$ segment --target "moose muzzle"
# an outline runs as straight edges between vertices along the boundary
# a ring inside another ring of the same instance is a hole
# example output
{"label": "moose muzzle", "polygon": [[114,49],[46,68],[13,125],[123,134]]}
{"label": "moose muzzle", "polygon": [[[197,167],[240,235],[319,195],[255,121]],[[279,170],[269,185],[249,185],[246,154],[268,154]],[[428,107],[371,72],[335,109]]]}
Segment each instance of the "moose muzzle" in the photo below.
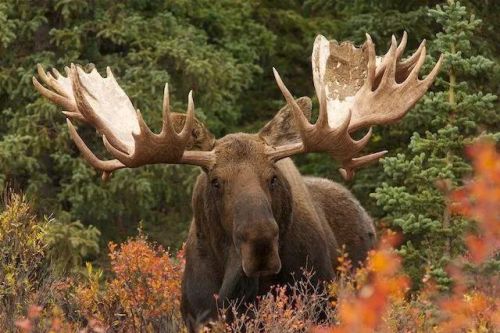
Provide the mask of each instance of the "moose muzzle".
{"label": "moose muzzle", "polygon": [[244,208],[235,214],[234,228],[234,243],[240,254],[242,262],[241,262],[244,273],[249,277],[257,277],[276,274],[281,270],[281,261],[279,255],[279,227],[273,216],[270,205],[264,200],[259,199],[253,200],[253,209]]}

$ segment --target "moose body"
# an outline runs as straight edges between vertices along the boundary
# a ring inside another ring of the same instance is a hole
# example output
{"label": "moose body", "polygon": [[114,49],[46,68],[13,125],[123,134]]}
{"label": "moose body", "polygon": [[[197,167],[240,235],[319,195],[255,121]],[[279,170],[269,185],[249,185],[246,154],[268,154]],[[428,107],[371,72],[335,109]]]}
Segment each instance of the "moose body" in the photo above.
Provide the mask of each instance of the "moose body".
{"label": "moose body", "polygon": [[[186,264],[182,287],[182,313],[190,328],[215,317],[217,312],[215,294],[221,301],[227,299],[252,300],[258,295],[268,292],[272,285],[293,283],[294,279],[300,278],[303,268],[314,268],[313,284],[333,279],[339,251],[339,244],[346,244],[346,250],[354,260],[361,261],[365,258],[368,251],[374,245],[375,235],[374,228],[371,220],[364,210],[348,191],[340,185],[325,179],[301,176],[291,160],[287,159],[277,163],[276,172],[282,180],[283,193],[278,193],[275,199],[271,194],[271,203],[278,201],[286,210],[276,212],[276,222],[279,227],[279,237],[276,241],[281,268],[278,272],[272,272],[268,275],[247,276],[241,265],[240,251],[235,247],[232,237],[219,227],[222,221],[213,206],[213,198],[207,176],[202,174],[198,179],[193,197],[194,219],[191,225],[186,245]],[[275,245],[263,243],[255,250],[256,260],[265,261],[270,254],[266,251]],[[263,223],[250,214],[235,223]],[[269,209],[258,204],[244,209]],[[266,233],[266,226],[262,226],[260,232]],[[262,266],[266,274],[266,262]],[[241,197],[246,198],[247,193],[243,193]]]}
{"label": "moose body", "polygon": [[338,184],[326,179],[302,176],[290,158],[273,163],[262,158],[262,139],[258,135],[232,134],[220,140],[214,150],[222,155],[217,160],[232,160],[199,175],[193,191],[192,205],[194,214],[185,248],[186,265],[182,283],[182,312],[189,329],[194,332],[199,324],[217,317],[216,294],[219,306],[226,300],[253,301],[257,295],[267,293],[272,285],[293,283],[293,279],[299,279],[306,268],[315,270],[312,283],[316,284],[333,279],[340,247],[344,245],[354,263],[362,262],[374,244],[375,232],[372,220],[348,190]]}
{"label": "moose body", "polygon": [[[221,301],[232,300],[253,301],[256,295],[266,293],[272,284],[286,284],[301,276],[303,268],[314,270],[314,283],[334,278],[340,246],[344,246],[354,264],[363,261],[376,240],[372,220],[350,193],[340,185],[325,179],[302,176],[289,157],[300,153],[325,152],[342,164],[341,173],[345,179],[353,178],[355,169],[378,160],[386,151],[357,156],[370,140],[372,125],[382,125],[400,120],[429,88],[438,73],[442,57],[423,81],[418,78],[426,53],[424,41],[411,57],[400,60],[408,38],[405,32],[400,45],[393,36],[389,51],[382,57],[376,57],[374,44],[368,34],[366,44],[359,48],[348,42],[340,43],[318,36],[314,44],[312,59],[314,85],[319,104],[318,120],[310,124],[311,100],[306,97],[295,100],[275,70],[275,79],[288,104],[257,134],[236,133],[217,139],[194,117],[194,102],[189,92],[187,114],[170,113],[168,85],[165,86],[163,105],[163,125],[159,134],[153,134],[108,69],[105,79],[94,69],[89,73],[74,65],[66,69],[66,78],[57,71],[47,72],[39,65],[38,73],[45,86],[34,77],[33,82],[38,91],[54,103],[64,107],[70,135],[86,161],[102,172],[104,180],[114,171],[127,167],[134,168],[149,164],[187,164],[199,166],[203,170],[194,187],[192,202],[194,217],[190,227],[186,248],[186,265],[182,286],[182,310],[184,318],[191,332],[217,314],[216,294]],[[100,160],[83,141],[73,124],[75,120],[92,125],[102,137],[105,148],[115,159]],[[370,127],[361,140],[354,140],[351,135],[354,131]]]}

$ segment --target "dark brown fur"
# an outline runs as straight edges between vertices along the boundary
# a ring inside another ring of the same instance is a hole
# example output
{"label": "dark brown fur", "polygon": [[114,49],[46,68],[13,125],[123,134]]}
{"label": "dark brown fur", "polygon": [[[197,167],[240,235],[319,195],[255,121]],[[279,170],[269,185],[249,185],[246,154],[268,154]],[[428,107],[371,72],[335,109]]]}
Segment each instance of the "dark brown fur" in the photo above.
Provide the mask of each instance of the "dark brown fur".
{"label": "dark brown fur", "polygon": [[[197,326],[216,317],[218,304],[235,299],[251,301],[258,295],[268,292],[271,284],[287,284],[300,277],[303,267],[315,270],[314,282],[331,280],[334,276],[340,245],[344,244],[354,262],[364,260],[375,239],[374,227],[370,218],[350,192],[340,185],[325,179],[301,176],[290,158],[273,163],[266,158],[264,152],[265,143],[277,145],[280,140],[299,139],[294,129],[286,124],[290,110],[285,107],[277,115],[259,134],[232,134],[216,141],[213,148],[216,154],[216,165],[199,176],[193,191],[192,203],[194,215],[186,245],[186,265],[182,286],[182,313],[191,332],[195,332]],[[301,104],[305,113],[310,112],[310,101],[303,98]],[[215,294],[219,300],[217,305]]]}

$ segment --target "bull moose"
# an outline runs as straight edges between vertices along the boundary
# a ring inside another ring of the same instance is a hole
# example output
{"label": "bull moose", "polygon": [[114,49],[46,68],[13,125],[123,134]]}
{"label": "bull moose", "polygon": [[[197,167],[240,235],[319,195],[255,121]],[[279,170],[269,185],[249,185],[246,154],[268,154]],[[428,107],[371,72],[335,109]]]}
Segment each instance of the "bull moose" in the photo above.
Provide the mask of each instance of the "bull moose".
{"label": "bull moose", "polygon": [[[334,278],[339,247],[344,245],[354,263],[363,261],[375,242],[375,230],[371,218],[347,189],[327,179],[302,176],[290,158],[297,153],[326,152],[342,164],[340,171],[345,180],[352,178],[356,169],[379,159],[386,151],[357,157],[371,137],[371,126],[387,124],[401,119],[431,86],[440,68],[442,57],[422,81],[418,76],[426,55],[425,40],[411,57],[401,60],[407,39],[406,32],[399,45],[393,35],[390,48],[384,56],[378,58],[370,35],[359,49],[350,42],[330,41],[320,35],[315,40],[312,56],[313,81],[319,104],[319,116],[314,124],[310,123],[312,103],[308,96],[295,100],[274,68],[274,77],[287,103],[258,134],[236,133],[216,139],[194,115],[194,103],[190,91],[186,114],[170,113],[168,85],[164,89],[162,129],[158,135],[152,132],[108,69],[105,79],[94,69],[88,73],[78,66],[71,65],[64,76],[55,70],[46,73],[39,64],[38,73],[43,85],[34,77],[33,82],[37,90],[52,102],[64,107],[70,134],[85,160],[103,173],[104,178],[120,168],[134,168],[149,164],[187,164],[202,167],[192,194],[193,216],[186,245],[186,264],[182,285],[182,314],[191,332],[196,331],[197,327],[217,315],[216,294],[222,299],[241,299],[250,301],[257,295],[267,292],[272,284],[287,284],[302,273],[301,267],[310,266],[315,272],[314,281],[326,281]],[[102,137],[105,148],[116,159],[100,160],[84,143],[73,124],[74,119],[95,127]],[[353,140],[352,133],[363,128],[370,128],[360,140]]]}

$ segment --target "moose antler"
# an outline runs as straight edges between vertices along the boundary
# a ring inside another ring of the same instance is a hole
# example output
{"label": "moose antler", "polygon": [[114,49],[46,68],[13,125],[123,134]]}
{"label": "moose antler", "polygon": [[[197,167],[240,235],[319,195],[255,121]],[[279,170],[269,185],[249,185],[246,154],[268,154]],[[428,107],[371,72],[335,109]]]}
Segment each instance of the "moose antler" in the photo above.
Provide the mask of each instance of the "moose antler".
{"label": "moose antler", "polygon": [[[399,61],[406,45],[407,37],[405,33],[399,47],[394,36],[389,50],[383,58],[376,58],[374,44],[368,34],[366,43],[360,48],[356,48],[352,43],[343,43],[339,45],[336,41],[329,41],[321,35],[316,38],[312,56],[314,83],[320,106],[317,122],[313,125],[307,120],[275,69],[274,73],[277,83],[287,102],[292,108],[300,131],[302,142],[278,147],[269,151],[271,158],[277,159],[305,152],[328,152],[335,159],[342,163],[341,173],[345,179],[352,179],[355,169],[377,160],[388,151],[383,151],[360,157],[355,157],[366,145],[371,137],[371,125],[392,123],[402,118],[408,111],[425,93],[433,82],[439,70],[442,60],[442,55],[435,66],[425,79],[421,80],[417,76],[425,60],[426,50],[424,41],[413,55],[403,62]],[[350,133],[365,127],[370,127],[368,133],[358,141],[352,139]]]}
{"label": "moose antler", "polygon": [[166,163],[187,164],[208,167],[214,162],[214,153],[205,151],[185,151],[192,132],[194,120],[194,105],[191,91],[188,97],[188,107],[185,124],[179,133],[175,131],[170,110],[168,84],[165,85],[163,104],[163,125],[159,134],[153,133],[145,123],[139,110],[135,110],[130,100],[118,84],[108,66],[107,71],[107,77],[103,78],[94,68],[90,73],[84,72],[80,67],[72,65],[66,69],[67,78],[53,69],[53,75],[46,73],[39,64],[38,72],[41,79],[51,90],[45,87],[33,76],[33,83],[39,92],[53,102],[62,106],[69,111],[62,111],[70,118],[81,120],[93,126],[101,135],[106,149],[115,159],[105,161],[97,158],[84,142],[78,134],[70,119],[67,119],[70,134],[86,161],[95,168],[103,171],[104,180],[112,172],[118,169],[128,167],[133,168],[148,164]]}
{"label": "moose antler", "polygon": [[48,89],[41,85],[35,77],[33,77],[33,83],[36,89],[44,96],[52,102],[65,108],[64,114],[71,118],[86,122],[82,114],[78,111],[73,93],[73,91],[70,77],[70,68],[66,66],[65,71],[68,77],[62,76],[56,68],[52,69],[52,73],[48,72],[46,73],[41,65],[37,64],[37,71],[42,81],[55,91]]}

